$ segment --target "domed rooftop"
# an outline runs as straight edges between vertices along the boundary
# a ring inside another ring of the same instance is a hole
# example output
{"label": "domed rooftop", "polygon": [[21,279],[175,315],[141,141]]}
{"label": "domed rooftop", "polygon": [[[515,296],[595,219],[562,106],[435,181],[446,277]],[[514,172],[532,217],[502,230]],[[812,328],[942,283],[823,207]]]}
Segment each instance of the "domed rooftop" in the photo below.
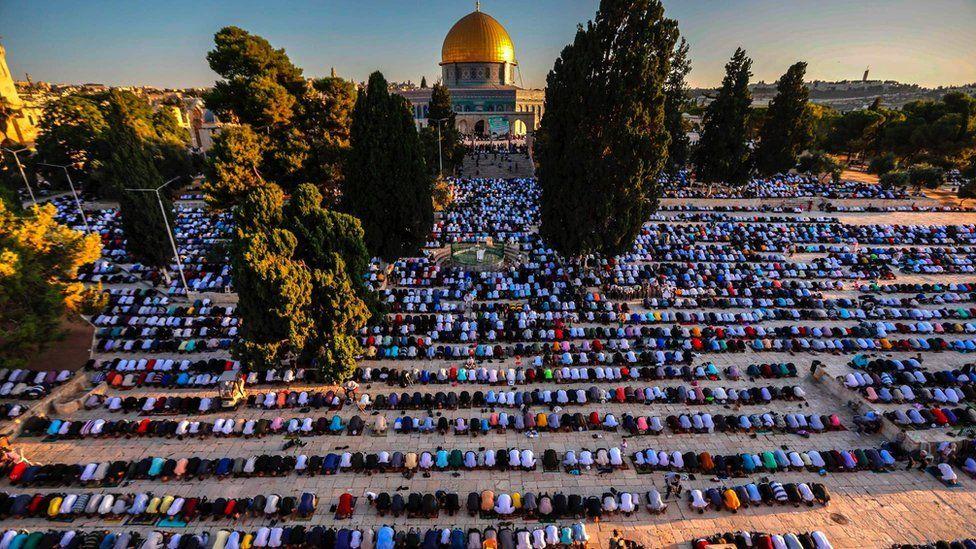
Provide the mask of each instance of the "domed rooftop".
{"label": "domed rooftop", "polygon": [[507,31],[497,20],[483,12],[476,10],[457,21],[447,34],[442,46],[442,65],[454,63],[504,63],[517,64],[514,45]]}

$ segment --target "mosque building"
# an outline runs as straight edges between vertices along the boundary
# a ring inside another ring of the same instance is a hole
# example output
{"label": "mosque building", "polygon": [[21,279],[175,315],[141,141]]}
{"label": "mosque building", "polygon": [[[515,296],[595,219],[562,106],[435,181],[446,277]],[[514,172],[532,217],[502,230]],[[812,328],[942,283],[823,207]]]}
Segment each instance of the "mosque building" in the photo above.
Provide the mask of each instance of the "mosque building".
{"label": "mosque building", "polygon": [[[544,111],[544,90],[524,89],[515,83],[520,80],[514,44],[508,32],[496,19],[481,11],[479,4],[475,10],[456,22],[445,37],[441,53],[441,82],[449,89],[456,117],[456,123],[460,133],[488,136],[524,135],[537,129]],[[420,126],[427,126],[427,111],[432,88],[419,88],[397,92],[410,101],[414,110],[414,116]]]}

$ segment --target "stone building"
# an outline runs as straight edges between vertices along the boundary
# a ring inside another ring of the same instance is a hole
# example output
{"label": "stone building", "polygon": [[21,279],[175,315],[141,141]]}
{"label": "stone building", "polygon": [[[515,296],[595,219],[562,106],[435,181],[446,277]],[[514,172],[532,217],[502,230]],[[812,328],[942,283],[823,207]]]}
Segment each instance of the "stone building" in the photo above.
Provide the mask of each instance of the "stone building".
{"label": "stone building", "polygon": [[[509,134],[524,135],[537,129],[544,111],[544,90],[524,89],[516,84],[520,80],[514,43],[506,30],[496,19],[481,11],[480,7],[455,23],[444,39],[441,54],[441,81],[450,91],[458,128],[464,134],[505,136]],[[398,92],[410,101],[419,126],[428,125],[427,110],[431,93],[431,88],[419,88]]]}
{"label": "stone building", "polygon": [[37,134],[37,125],[41,113],[36,108],[28,107],[20,98],[5,58],[5,49],[0,44],[0,110],[3,114],[0,118],[0,142],[9,140],[22,145],[28,145],[33,143]]}

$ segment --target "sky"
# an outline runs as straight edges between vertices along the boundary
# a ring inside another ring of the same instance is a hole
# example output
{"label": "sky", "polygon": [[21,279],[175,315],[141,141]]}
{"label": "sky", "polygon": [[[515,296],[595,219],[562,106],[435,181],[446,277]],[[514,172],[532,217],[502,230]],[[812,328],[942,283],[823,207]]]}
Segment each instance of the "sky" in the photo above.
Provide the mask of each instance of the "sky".
{"label": "sky", "polygon": [[[423,75],[432,83],[439,77],[440,46],[452,23],[474,9],[474,1],[461,0],[105,0],[0,0],[0,41],[6,48],[11,72],[20,80],[28,72],[35,81],[174,87],[211,86],[216,77],[206,63],[205,54],[212,46],[213,34],[223,26],[236,25],[266,38],[276,47],[283,47],[307,77],[326,76],[334,66],[339,75],[362,82],[372,70],[381,70],[389,80],[418,82]],[[692,86],[715,86],[721,81],[725,63],[736,47],[742,45],[753,59],[754,81],[774,81],[796,60],[808,61],[807,80],[859,79],[868,66],[872,78],[936,86],[976,82],[976,0],[665,0],[666,16],[677,19],[682,33],[689,40],[693,69],[689,79]],[[499,19],[513,38],[524,87],[541,87],[562,47],[571,41],[577,26],[594,16],[599,0],[482,0],[482,10]]]}

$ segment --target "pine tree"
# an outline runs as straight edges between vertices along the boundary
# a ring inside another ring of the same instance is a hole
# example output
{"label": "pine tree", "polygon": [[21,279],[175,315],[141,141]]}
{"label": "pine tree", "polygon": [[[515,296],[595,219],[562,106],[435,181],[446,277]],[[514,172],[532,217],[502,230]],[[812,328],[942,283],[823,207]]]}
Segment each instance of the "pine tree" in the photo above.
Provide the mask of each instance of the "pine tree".
{"label": "pine tree", "polygon": [[759,173],[766,176],[788,171],[794,167],[800,154],[813,143],[813,120],[808,105],[809,91],[803,81],[807,65],[805,62],[797,62],[779,79],[776,95],[770,103],[760,134],[759,146],[756,150],[756,168]]}
{"label": "pine tree", "polygon": [[355,98],[354,85],[333,76],[308,82],[282,49],[274,49],[265,39],[236,27],[225,27],[214,36],[215,48],[206,55],[211,68],[222,77],[204,97],[208,107],[226,120],[248,125],[266,138],[262,147],[261,175],[264,180],[278,185],[290,192],[301,183],[310,182],[324,190],[333,201],[342,178],[342,167],[348,147],[352,108]]}
{"label": "pine tree", "polygon": [[664,8],[659,0],[634,0],[602,3],[595,19],[578,30],[573,43],[565,47],[548,76],[544,116],[535,146],[541,190],[541,234],[548,244],[564,255],[575,256],[592,253],[613,254],[629,250],[645,219],[655,209],[659,192],[657,179],[667,157],[668,138],[664,123],[664,87],[669,71],[669,59],[678,37],[677,22],[664,18]]}
{"label": "pine tree", "polygon": [[230,208],[242,200],[251,189],[264,184],[259,171],[266,139],[252,130],[248,125],[226,127],[215,139],[213,146],[208,154],[206,172],[207,179],[203,187],[208,204],[211,208],[218,209]]}
{"label": "pine tree", "polygon": [[670,69],[665,86],[665,125],[670,137],[666,170],[669,174],[673,174],[685,167],[689,159],[689,139],[686,133],[682,116],[688,104],[688,86],[685,79],[692,69],[688,53],[689,47],[685,39],[681,38],[680,42],[675,47],[671,54]]}
{"label": "pine tree", "polygon": [[733,185],[742,185],[748,181],[750,170],[747,137],[748,130],[747,123],[752,100],[748,87],[752,61],[741,47],[737,49],[726,66],[726,74],[717,96],[706,108],[703,118],[703,131],[696,150],[695,160],[697,178],[702,181],[712,183],[725,183]]}
{"label": "pine tree", "polygon": [[425,75],[424,77],[423,75],[421,80],[420,87],[422,89],[424,89],[428,87],[428,86]]}
{"label": "pine tree", "polygon": [[304,182],[314,183],[325,195],[329,203],[334,204],[341,188],[344,175],[344,167],[350,148],[351,115],[356,101],[357,91],[354,83],[339,78],[333,77],[313,80],[310,90],[302,104],[299,126],[309,144],[309,154],[304,166]]}
{"label": "pine tree", "polygon": [[387,82],[381,73],[375,71],[370,77],[367,88],[359,94],[353,114],[351,133],[351,148],[343,195],[346,209],[361,220],[369,253],[389,261],[405,256],[416,255],[424,243],[433,222],[432,183],[425,164],[420,143],[411,112],[404,97],[389,94]]}
{"label": "pine tree", "polygon": [[167,217],[170,227],[174,226],[173,206],[166,192],[161,192],[163,208],[162,212],[155,192],[139,191],[128,191],[124,189],[156,189],[164,183],[144,140],[137,133],[136,120],[127,104],[118,92],[113,92],[109,99],[108,130],[105,144],[109,152],[103,168],[105,181],[112,186],[119,201],[123,233],[126,239],[126,249],[139,262],[156,268],[165,268],[173,258],[172,248],[166,226]]}
{"label": "pine tree", "polygon": [[297,357],[304,349],[313,331],[314,323],[309,309],[312,302],[312,273],[305,264],[294,257],[298,243],[294,234],[282,228],[284,196],[280,188],[272,184],[252,188],[234,211],[235,229],[231,253],[235,287],[239,299],[236,311],[242,320],[238,338],[233,349],[234,356],[254,368],[273,368],[289,357]]}

